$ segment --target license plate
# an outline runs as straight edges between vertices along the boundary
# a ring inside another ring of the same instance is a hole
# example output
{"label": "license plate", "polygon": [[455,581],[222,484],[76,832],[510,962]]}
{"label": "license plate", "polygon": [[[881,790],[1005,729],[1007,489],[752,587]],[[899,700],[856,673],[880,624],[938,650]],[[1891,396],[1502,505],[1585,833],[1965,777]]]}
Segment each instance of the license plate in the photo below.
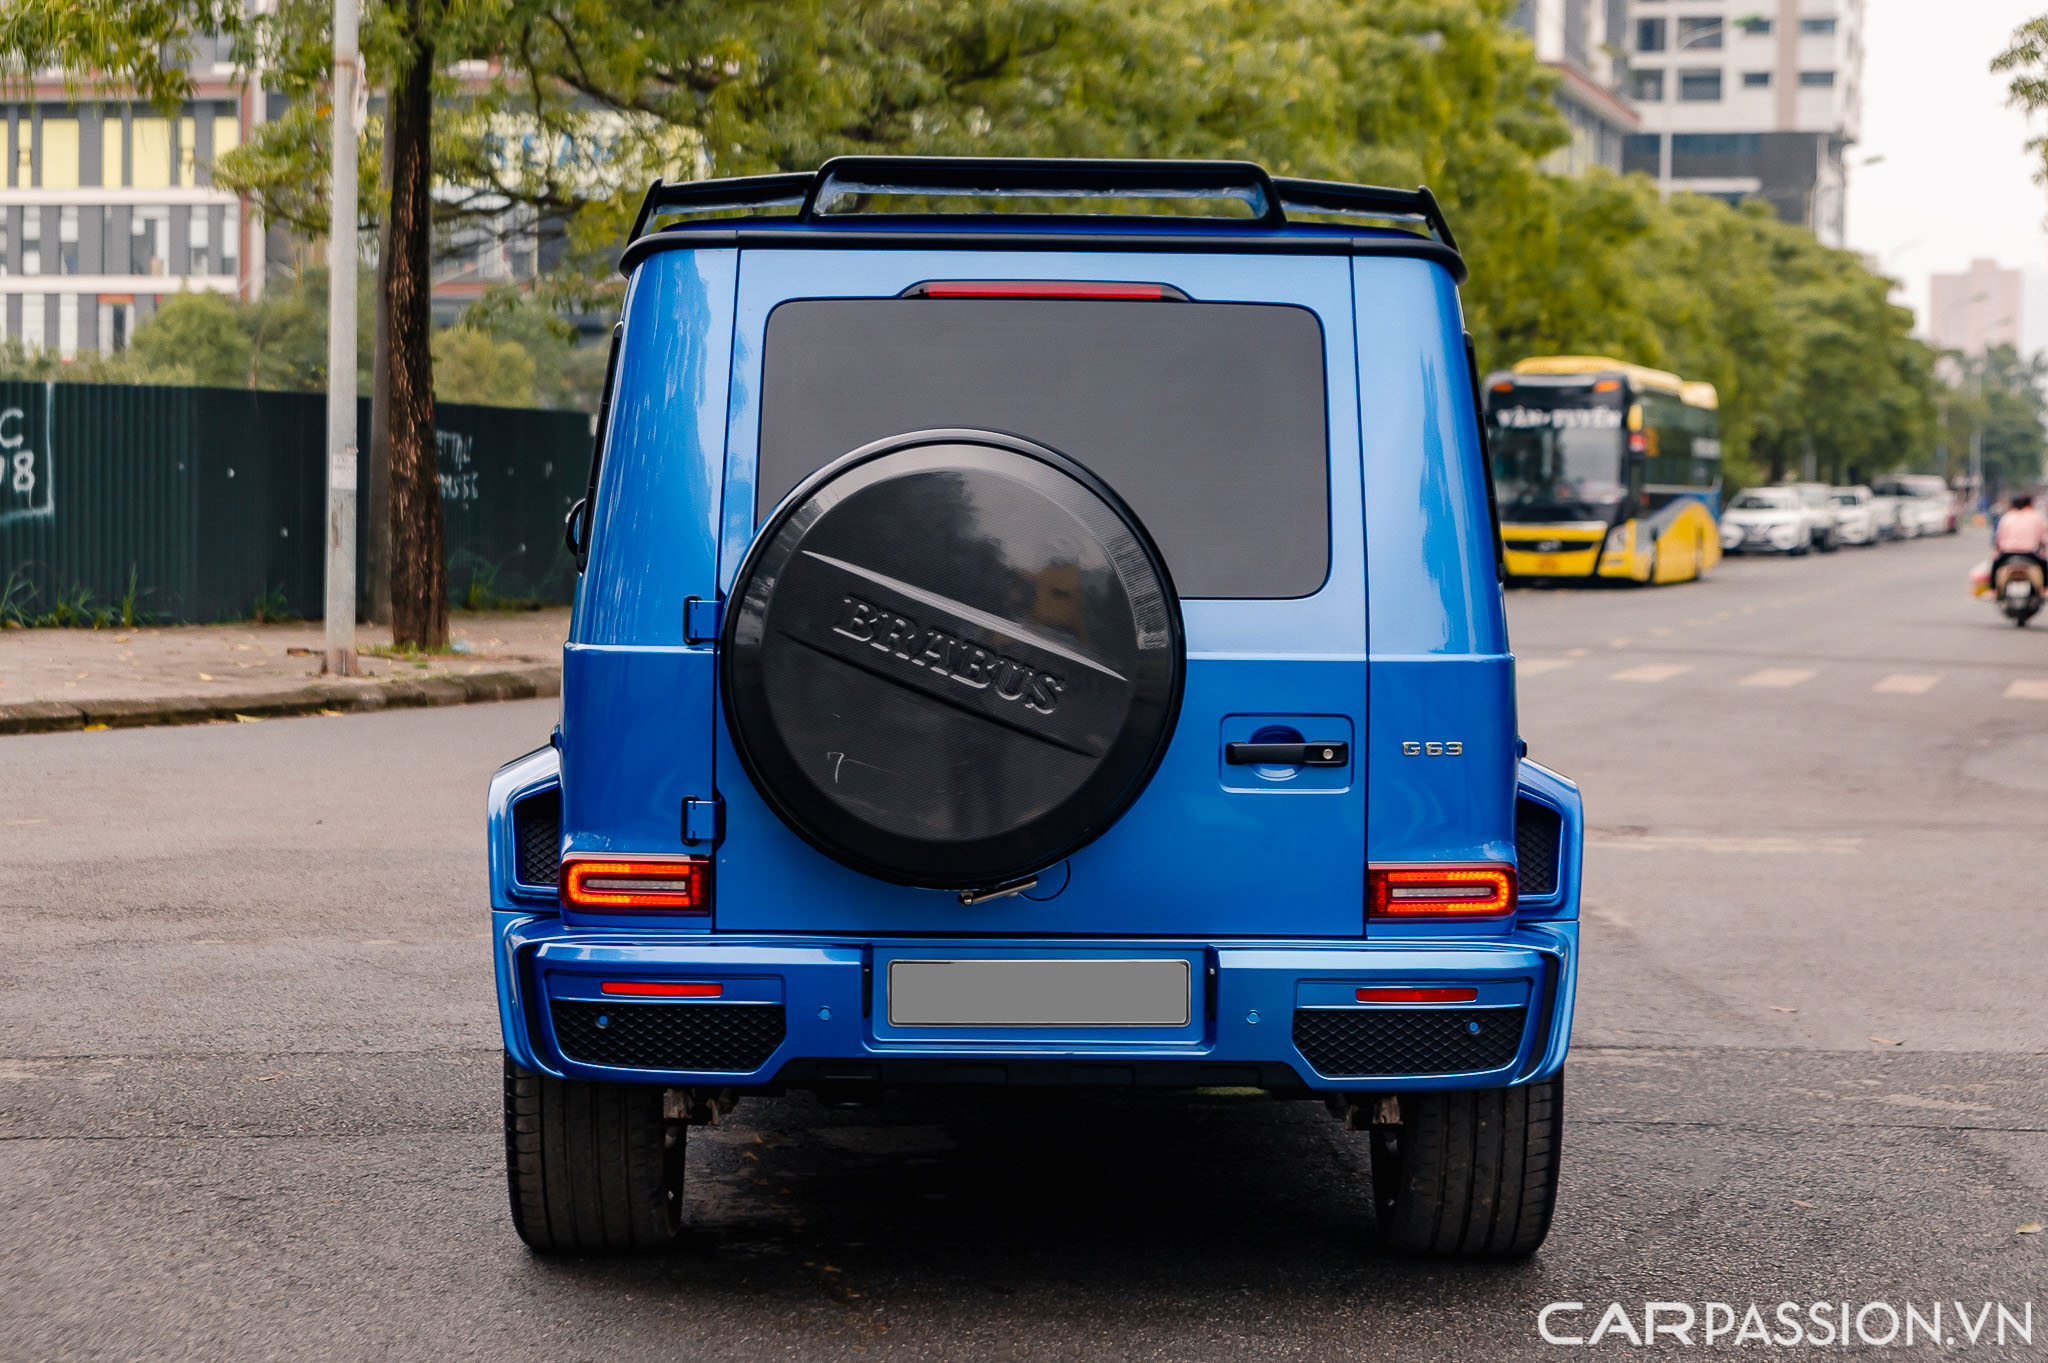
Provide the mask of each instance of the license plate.
{"label": "license plate", "polygon": [[1187,960],[1175,958],[1063,958],[1059,959],[898,959],[890,962],[888,976],[888,1018],[893,1027],[1075,1028],[1084,1027],[1183,1027],[1191,1017],[1191,977]]}

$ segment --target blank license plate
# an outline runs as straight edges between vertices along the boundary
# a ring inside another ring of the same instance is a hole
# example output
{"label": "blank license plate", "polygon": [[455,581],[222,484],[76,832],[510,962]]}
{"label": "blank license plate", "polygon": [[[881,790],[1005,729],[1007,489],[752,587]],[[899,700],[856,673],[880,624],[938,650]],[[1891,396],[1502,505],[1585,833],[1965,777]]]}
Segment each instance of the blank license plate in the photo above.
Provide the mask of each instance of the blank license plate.
{"label": "blank license plate", "polygon": [[888,973],[888,1013],[890,1024],[900,1027],[1179,1027],[1190,1023],[1190,967],[1184,958],[979,960],[895,959]]}

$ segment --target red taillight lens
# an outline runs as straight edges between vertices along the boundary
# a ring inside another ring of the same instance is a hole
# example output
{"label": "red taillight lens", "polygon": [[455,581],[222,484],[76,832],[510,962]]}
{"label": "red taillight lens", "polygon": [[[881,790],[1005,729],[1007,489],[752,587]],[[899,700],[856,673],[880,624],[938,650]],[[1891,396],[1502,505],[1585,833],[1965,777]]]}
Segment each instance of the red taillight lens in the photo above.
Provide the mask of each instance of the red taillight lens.
{"label": "red taillight lens", "polygon": [[1477,1000],[1477,987],[1378,987],[1356,989],[1356,1000],[1362,1003],[1471,1003]]}
{"label": "red taillight lens", "polygon": [[563,865],[561,899],[569,907],[595,912],[638,912],[707,913],[710,907],[708,858],[675,857],[658,859],[570,860]]}
{"label": "red taillight lens", "polygon": [[1472,866],[1383,867],[1368,870],[1369,912],[1374,917],[1422,918],[1471,918],[1494,917],[1512,913],[1515,902],[1515,876],[1511,868],[1495,865]]}
{"label": "red taillight lens", "polygon": [[606,981],[601,984],[601,992],[606,995],[648,997],[716,998],[722,996],[722,985],[717,983],[685,983],[618,981]]}
{"label": "red taillight lens", "polygon": [[1184,297],[1176,290],[1169,292],[1167,286],[1155,283],[1095,281],[934,281],[918,286],[917,292],[928,298],[1007,299],[1023,298],[1046,299],[1098,299],[1156,301]]}

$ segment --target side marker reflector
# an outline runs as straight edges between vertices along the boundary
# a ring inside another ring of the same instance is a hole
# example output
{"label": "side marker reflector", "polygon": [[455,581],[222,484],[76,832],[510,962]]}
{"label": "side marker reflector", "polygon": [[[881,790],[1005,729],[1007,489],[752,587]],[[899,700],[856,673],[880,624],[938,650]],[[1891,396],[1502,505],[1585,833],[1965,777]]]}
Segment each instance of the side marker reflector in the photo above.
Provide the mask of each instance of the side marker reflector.
{"label": "side marker reflector", "polygon": [[713,998],[722,996],[722,983],[680,983],[625,981],[606,981],[600,986],[603,994],[624,996]]}
{"label": "side marker reflector", "polygon": [[1477,987],[1378,987],[1374,988],[1357,988],[1356,1001],[1364,1003],[1471,1003],[1477,1000]]}

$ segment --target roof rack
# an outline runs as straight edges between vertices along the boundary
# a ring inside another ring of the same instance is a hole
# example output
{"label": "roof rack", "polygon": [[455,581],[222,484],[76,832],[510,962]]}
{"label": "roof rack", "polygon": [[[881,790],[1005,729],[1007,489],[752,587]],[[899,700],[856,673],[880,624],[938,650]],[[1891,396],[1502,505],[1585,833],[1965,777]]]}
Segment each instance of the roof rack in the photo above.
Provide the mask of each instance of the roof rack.
{"label": "roof rack", "polygon": [[794,207],[793,221],[806,225],[849,214],[843,203],[869,194],[998,198],[1039,197],[1126,199],[1231,199],[1246,205],[1250,216],[1223,219],[1267,230],[1288,226],[1288,212],[1379,219],[1457,250],[1454,236],[1433,194],[1426,187],[1410,191],[1334,182],[1272,177],[1263,167],[1247,161],[1212,161],[849,156],[830,159],[816,172],[672,183],[656,179],[644,198],[627,243],[642,238],[654,217],[706,218],[716,214]]}

